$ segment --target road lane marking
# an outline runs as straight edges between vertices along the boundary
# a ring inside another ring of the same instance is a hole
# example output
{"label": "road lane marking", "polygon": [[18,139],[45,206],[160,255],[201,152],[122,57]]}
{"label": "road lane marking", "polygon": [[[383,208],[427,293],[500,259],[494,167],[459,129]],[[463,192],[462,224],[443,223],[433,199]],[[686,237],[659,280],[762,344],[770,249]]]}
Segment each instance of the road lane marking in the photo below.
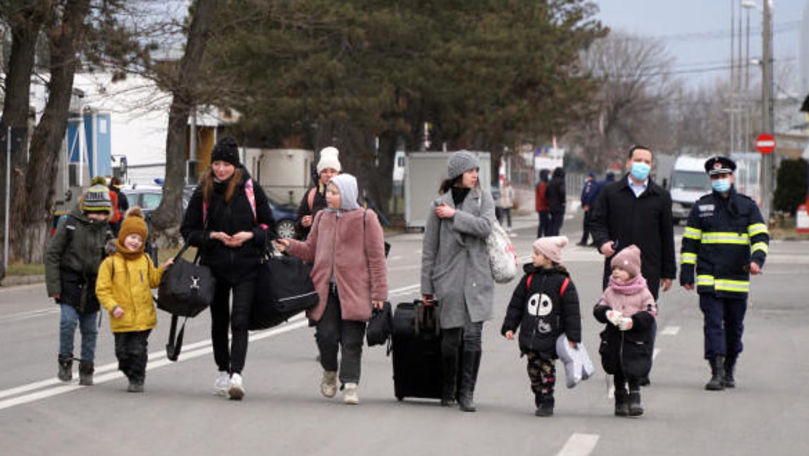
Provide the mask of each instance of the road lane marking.
{"label": "road lane marking", "polygon": [[573,433],[563,447],[557,454],[557,456],[589,456],[595,447],[600,436],[595,434],[589,434]]}
{"label": "road lane marking", "polygon": [[659,349],[655,348],[653,352],[653,354],[652,359],[654,360],[656,358],[660,351]]}
{"label": "road lane marking", "polygon": [[678,326],[667,326],[661,331],[661,335],[672,336],[676,335],[680,332],[680,327]]}
{"label": "road lane marking", "polygon": [[61,310],[57,307],[51,307],[8,315],[0,317],[0,323],[6,322],[17,321],[33,318],[41,316],[48,315],[59,312]]}
{"label": "road lane marking", "polygon": [[[77,380],[67,384],[55,379],[50,379],[6,390],[0,391],[0,397],[5,397],[39,389],[56,384],[58,386],[0,401],[0,410],[58,395],[73,391],[85,387],[78,385]],[[172,362],[165,358],[165,351],[150,353],[146,371],[174,364],[203,356],[212,352],[211,341],[201,341],[186,346],[177,362]],[[278,335],[308,326],[308,321],[304,321],[302,313],[291,320],[285,325],[274,329],[253,333],[248,339],[253,342]],[[105,383],[123,377],[123,373],[117,371],[117,362],[98,367],[96,372],[107,372],[94,378],[94,384]],[[294,320],[303,320],[294,322]]]}

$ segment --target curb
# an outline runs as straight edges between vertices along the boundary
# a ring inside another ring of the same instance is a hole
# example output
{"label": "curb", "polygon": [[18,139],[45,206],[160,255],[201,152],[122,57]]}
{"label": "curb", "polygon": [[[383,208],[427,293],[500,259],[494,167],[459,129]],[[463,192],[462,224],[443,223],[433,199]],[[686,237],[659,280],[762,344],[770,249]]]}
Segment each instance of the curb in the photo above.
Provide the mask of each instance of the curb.
{"label": "curb", "polygon": [[7,276],[0,281],[0,287],[6,287],[39,283],[45,283],[45,276],[42,274],[34,274],[32,275],[21,275]]}

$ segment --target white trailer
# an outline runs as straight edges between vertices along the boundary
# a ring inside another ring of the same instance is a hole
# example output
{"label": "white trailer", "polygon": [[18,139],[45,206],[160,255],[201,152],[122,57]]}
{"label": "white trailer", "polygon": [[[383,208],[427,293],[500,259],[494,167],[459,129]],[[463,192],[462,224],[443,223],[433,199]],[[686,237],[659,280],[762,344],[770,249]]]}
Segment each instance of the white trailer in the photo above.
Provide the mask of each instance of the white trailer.
{"label": "white trailer", "polygon": [[[405,220],[407,228],[424,228],[431,203],[438,195],[438,190],[441,183],[447,176],[447,161],[451,152],[407,152],[406,157],[404,179],[405,201]],[[491,192],[491,158],[488,152],[469,151],[475,154],[480,163],[479,182],[484,191]]]}

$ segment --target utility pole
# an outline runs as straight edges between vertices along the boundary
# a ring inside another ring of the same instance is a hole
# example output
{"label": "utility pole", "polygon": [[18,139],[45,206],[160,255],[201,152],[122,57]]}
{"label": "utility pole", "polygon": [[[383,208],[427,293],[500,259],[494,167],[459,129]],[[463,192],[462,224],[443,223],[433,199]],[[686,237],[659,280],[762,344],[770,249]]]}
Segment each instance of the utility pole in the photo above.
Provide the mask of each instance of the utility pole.
{"label": "utility pole", "polygon": [[[763,0],[762,53],[762,129],[764,133],[775,135],[773,98],[774,90],[772,27],[772,0]],[[762,209],[765,220],[769,219],[771,203],[771,196],[774,190],[773,174],[774,158],[775,151],[768,154],[763,154],[761,171]]]}

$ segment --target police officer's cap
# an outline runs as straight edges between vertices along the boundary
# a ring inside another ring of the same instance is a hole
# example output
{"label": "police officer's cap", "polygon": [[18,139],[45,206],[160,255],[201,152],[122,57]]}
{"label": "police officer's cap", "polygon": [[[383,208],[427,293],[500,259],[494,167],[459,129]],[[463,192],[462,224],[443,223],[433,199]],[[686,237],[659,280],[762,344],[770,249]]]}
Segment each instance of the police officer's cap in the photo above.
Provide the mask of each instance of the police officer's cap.
{"label": "police officer's cap", "polygon": [[714,156],[707,160],[704,165],[706,171],[709,175],[726,174],[733,173],[736,168],[735,162],[729,158],[722,156]]}

